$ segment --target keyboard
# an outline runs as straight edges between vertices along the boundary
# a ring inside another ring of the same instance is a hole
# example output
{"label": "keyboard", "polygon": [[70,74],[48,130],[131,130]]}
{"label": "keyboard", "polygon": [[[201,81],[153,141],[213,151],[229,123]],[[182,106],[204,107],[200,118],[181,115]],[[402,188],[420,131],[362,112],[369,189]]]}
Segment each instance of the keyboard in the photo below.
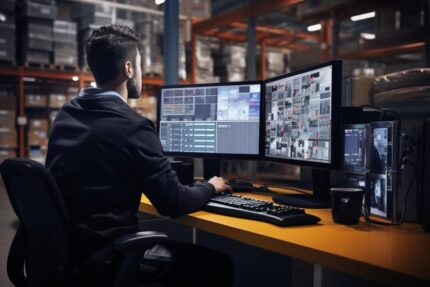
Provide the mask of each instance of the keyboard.
{"label": "keyboard", "polygon": [[270,201],[265,201],[228,193],[222,193],[211,198],[211,199],[202,209],[211,212],[265,222],[280,226],[289,226],[315,224],[319,222],[320,218],[306,213],[303,209],[292,207],[279,205],[275,205]]}

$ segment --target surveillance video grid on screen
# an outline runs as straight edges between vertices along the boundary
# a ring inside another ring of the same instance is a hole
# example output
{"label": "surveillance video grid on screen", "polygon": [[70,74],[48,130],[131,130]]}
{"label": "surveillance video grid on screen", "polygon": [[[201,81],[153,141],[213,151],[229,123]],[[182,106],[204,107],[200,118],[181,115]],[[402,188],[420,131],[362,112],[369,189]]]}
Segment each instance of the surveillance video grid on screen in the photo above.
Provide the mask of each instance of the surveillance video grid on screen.
{"label": "surveillance video grid on screen", "polygon": [[164,88],[161,92],[161,99],[160,138],[164,151],[169,152],[198,153],[237,154],[259,155],[260,104],[261,88],[260,84],[237,85]]}
{"label": "surveillance video grid on screen", "polygon": [[331,126],[332,92],[332,66],[327,66],[314,70],[273,81],[266,84],[266,127],[265,152],[266,156],[278,158],[314,162],[331,163]]}

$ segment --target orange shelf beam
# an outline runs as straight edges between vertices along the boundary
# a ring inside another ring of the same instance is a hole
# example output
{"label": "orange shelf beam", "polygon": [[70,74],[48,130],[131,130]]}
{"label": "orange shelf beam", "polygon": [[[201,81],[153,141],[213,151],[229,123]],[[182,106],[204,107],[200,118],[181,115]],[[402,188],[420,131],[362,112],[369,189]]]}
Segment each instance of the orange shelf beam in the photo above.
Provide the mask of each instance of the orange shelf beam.
{"label": "orange shelf beam", "polygon": [[265,1],[256,1],[255,4],[250,5],[246,5],[233,11],[227,12],[217,16],[211,18],[207,20],[201,21],[193,25],[193,31],[197,34],[204,34],[205,32],[217,27],[223,26],[255,16],[262,15],[275,11],[282,11],[287,10],[290,6],[298,4],[304,2],[304,0],[267,0]]}
{"label": "orange shelf beam", "polygon": [[[262,32],[270,34],[282,35],[287,37],[291,37],[293,39],[298,39],[311,40],[317,42],[321,41],[319,40],[321,39],[317,35],[310,33],[298,31],[294,31],[282,28],[279,28],[267,26],[256,26],[255,30],[257,31],[255,32]],[[231,27],[240,29],[245,30],[247,29],[247,23],[235,22],[230,25]]]}

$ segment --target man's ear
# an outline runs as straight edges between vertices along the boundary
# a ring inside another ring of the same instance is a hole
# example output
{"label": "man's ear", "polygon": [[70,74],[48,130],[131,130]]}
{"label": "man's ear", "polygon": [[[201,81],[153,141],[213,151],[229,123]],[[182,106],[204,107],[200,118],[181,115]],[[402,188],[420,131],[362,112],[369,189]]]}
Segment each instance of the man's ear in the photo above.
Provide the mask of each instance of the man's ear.
{"label": "man's ear", "polygon": [[134,71],[132,63],[130,61],[126,61],[124,66],[125,70],[125,76],[130,79],[133,78],[134,74]]}

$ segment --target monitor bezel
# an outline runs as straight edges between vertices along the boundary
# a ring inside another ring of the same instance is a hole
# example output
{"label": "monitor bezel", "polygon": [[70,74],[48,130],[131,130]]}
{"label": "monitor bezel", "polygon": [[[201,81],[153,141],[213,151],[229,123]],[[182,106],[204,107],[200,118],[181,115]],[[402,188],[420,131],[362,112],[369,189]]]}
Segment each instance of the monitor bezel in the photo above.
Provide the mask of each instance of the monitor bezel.
{"label": "monitor bezel", "polygon": [[[341,127],[342,123],[341,112],[342,75],[342,60],[336,59],[309,67],[285,74],[263,81],[264,101],[264,114],[263,124],[264,128],[263,155],[263,160],[286,164],[309,167],[320,169],[337,169],[340,167],[341,137]],[[331,158],[330,163],[313,161],[305,161],[294,159],[280,158],[266,155],[265,150],[266,128],[265,130],[266,122],[266,84],[282,79],[311,71],[317,69],[322,68],[327,66],[332,66],[332,89],[331,130],[332,139],[331,140]]]}
{"label": "monitor bezel", "polygon": [[158,137],[160,136],[161,106],[161,95],[163,89],[179,88],[202,87],[206,87],[248,85],[260,85],[260,110],[259,133],[259,141],[258,154],[248,154],[216,153],[200,153],[178,152],[163,151],[163,154],[167,156],[182,157],[198,158],[211,159],[222,159],[259,160],[263,160],[264,150],[264,137],[262,136],[264,131],[263,127],[264,121],[263,117],[264,107],[264,101],[265,101],[262,81],[241,81],[239,82],[206,83],[193,84],[165,85],[159,86],[157,93],[157,131]]}

